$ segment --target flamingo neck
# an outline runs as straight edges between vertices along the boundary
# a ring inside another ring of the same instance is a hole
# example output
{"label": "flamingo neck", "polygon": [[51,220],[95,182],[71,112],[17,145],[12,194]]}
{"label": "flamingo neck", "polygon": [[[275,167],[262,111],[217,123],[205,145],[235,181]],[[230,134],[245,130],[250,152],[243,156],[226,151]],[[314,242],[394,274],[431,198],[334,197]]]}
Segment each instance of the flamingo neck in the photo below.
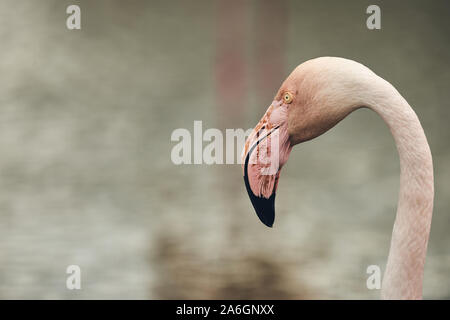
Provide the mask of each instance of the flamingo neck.
{"label": "flamingo neck", "polygon": [[374,95],[366,105],[380,115],[387,124],[392,134],[396,144],[400,160],[400,187],[397,211],[392,236],[387,264],[382,284],[381,295],[383,299],[421,299],[424,267],[432,215],[434,190],[432,157],[429,146],[422,127],[416,114],[405,100],[392,85],[380,78],[377,82],[379,86]]}

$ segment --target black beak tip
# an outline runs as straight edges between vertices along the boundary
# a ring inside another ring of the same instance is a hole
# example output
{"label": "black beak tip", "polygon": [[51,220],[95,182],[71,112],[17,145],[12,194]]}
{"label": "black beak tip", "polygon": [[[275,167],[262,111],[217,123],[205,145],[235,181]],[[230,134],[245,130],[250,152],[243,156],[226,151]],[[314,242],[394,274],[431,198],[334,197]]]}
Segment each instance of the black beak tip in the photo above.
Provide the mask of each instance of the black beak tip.
{"label": "black beak tip", "polygon": [[268,199],[261,197],[256,197],[250,189],[249,195],[254,208],[257,215],[263,224],[264,224],[268,227],[273,227],[274,222],[275,218],[275,207],[274,209],[275,201],[275,192]]}
{"label": "black beak tip", "polygon": [[275,192],[268,198],[259,197],[254,195],[250,187],[247,179],[245,179],[246,188],[251,201],[257,215],[263,224],[269,227],[273,227],[274,222],[275,218]]}

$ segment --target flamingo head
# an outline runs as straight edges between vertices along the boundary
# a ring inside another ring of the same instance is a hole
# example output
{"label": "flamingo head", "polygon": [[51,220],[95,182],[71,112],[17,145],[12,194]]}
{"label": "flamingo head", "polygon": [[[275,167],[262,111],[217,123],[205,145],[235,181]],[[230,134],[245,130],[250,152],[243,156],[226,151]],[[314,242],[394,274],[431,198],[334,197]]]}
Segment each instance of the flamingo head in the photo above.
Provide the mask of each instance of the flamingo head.
{"label": "flamingo head", "polygon": [[326,74],[333,74],[333,70],[328,69],[326,61],[315,59],[315,63],[307,62],[296,68],[284,82],[264,115],[246,141],[242,157],[242,163],[245,186],[256,213],[262,222],[267,226],[272,227],[275,217],[275,196],[281,169],[287,161],[293,146],[300,143],[314,138],[326,132],[346,116],[353,108],[343,107],[348,105],[344,99],[345,84],[336,86],[335,81]]}

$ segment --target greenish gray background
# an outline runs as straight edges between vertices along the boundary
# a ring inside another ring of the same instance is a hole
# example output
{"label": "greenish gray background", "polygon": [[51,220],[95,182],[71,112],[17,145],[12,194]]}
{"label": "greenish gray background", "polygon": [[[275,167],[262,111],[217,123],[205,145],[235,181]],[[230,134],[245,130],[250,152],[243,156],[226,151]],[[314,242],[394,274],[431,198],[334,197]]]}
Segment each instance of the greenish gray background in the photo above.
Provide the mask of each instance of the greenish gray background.
{"label": "greenish gray background", "polygon": [[[424,282],[424,298],[450,299],[450,232],[450,174],[449,41],[449,1],[289,1],[286,7],[286,33],[279,36],[283,43],[284,66],[271,91],[262,97],[252,84],[257,73],[252,62],[258,50],[253,43],[254,21],[259,1],[247,1],[242,36],[248,44],[246,63],[249,84],[241,112],[236,117],[223,117],[216,90],[217,36],[217,1],[207,1],[24,1],[3,0],[0,4],[0,228],[0,298],[65,298],[122,298],[139,299],[172,298],[262,298],[377,299],[380,291],[366,289],[367,265],[378,264],[384,271],[396,207],[399,183],[399,163],[393,139],[380,117],[367,110],[357,111],[324,136],[296,147],[282,173],[277,198],[277,217],[274,229],[268,229],[257,220],[245,190],[239,165],[174,165],[170,160],[172,131],[177,128],[193,129],[193,120],[203,120],[203,127],[251,128],[258,122],[284,78],[301,62],[319,56],[339,56],[358,60],[395,85],[418,114],[430,143],[434,161],[436,197]],[[79,4],[82,11],[82,29],[76,32],[65,29],[66,9],[69,4]],[[382,9],[382,30],[372,31],[366,29],[366,7],[377,3]],[[65,286],[67,265],[78,264],[82,271],[82,290],[69,291]],[[271,50],[279,45],[276,35],[265,49]]]}

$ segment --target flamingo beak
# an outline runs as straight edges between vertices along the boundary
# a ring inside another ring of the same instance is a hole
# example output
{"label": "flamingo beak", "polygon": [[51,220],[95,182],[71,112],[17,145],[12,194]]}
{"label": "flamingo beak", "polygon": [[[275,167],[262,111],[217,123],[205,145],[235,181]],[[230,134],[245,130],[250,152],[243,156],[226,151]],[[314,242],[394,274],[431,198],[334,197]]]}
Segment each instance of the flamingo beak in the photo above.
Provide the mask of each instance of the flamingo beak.
{"label": "flamingo beak", "polygon": [[251,180],[255,175],[259,176],[261,173],[258,171],[260,168],[251,164],[252,155],[258,151],[258,147],[271,135],[279,129],[279,127],[275,127],[266,134],[259,137],[259,131],[256,135],[257,141],[250,141],[250,148],[245,156],[245,160],[243,168],[244,170],[244,180],[247,191],[254,209],[261,222],[267,226],[272,228],[275,217],[275,196],[276,186],[279,175],[279,169],[277,169],[273,176],[275,177],[276,181],[272,185],[272,189],[268,191],[271,195],[267,197],[263,195],[256,195],[251,186]]}

